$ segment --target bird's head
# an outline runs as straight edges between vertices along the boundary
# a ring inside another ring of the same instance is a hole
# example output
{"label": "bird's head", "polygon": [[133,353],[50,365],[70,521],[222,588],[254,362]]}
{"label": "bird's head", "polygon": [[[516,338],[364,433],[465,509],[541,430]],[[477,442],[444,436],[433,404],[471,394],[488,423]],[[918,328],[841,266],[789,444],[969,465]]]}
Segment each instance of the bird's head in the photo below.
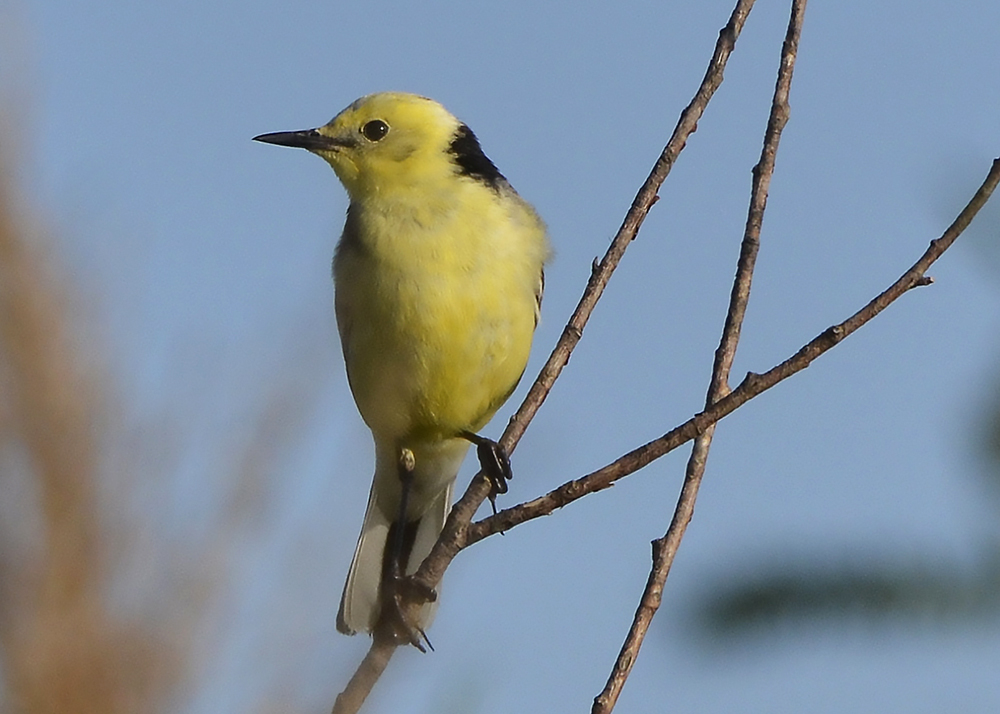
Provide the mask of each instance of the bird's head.
{"label": "bird's head", "polygon": [[257,141],[306,149],[322,157],[331,165],[352,199],[385,193],[397,188],[450,179],[458,174],[493,182],[503,179],[483,152],[471,131],[436,101],[408,93],[385,92],[366,96],[354,102],[325,125],[315,129],[266,134],[255,137]]}

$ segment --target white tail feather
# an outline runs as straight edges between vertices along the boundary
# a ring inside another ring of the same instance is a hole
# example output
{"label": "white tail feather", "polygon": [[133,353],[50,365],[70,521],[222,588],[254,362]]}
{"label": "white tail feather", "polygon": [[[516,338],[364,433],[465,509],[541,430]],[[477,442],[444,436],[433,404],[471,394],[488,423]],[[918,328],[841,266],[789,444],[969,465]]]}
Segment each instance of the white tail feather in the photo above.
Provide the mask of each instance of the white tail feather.
{"label": "white tail feather", "polygon": [[383,555],[391,522],[383,513],[378,503],[376,488],[379,482],[376,478],[372,485],[363,525],[346,581],[337,618],[337,628],[341,633],[352,635],[361,630],[372,631],[379,613],[379,588],[381,579]]}
{"label": "white tail feather", "polygon": [[[394,508],[391,516],[384,513],[386,502],[398,502],[398,498],[387,498],[378,491],[381,487],[399,489],[399,482],[394,478],[390,480],[376,477],[373,483],[362,529],[345,585],[337,618],[337,630],[345,634],[354,634],[359,631],[371,632],[377,622],[381,608],[381,584],[384,555],[391,523],[398,516]],[[438,493],[419,518],[414,541],[405,572],[412,575],[429,553],[441,532],[450,509],[454,482],[454,477]],[[431,623],[437,608],[437,601],[424,606],[416,625],[422,629],[427,629]]]}

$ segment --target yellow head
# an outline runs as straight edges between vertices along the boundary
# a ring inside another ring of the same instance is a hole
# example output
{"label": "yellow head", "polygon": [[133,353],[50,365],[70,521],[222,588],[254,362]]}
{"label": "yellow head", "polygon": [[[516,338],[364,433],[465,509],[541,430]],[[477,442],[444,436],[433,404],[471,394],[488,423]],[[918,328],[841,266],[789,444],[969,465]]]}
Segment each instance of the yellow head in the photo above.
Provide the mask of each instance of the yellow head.
{"label": "yellow head", "polygon": [[257,141],[307,149],[325,159],[333,168],[353,201],[402,188],[423,185],[464,175],[494,186],[505,180],[493,164],[483,153],[473,133],[442,106],[431,99],[407,93],[385,92],[362,97],[350,105],[325,125],[311,130],[272,133],[254,137]]}

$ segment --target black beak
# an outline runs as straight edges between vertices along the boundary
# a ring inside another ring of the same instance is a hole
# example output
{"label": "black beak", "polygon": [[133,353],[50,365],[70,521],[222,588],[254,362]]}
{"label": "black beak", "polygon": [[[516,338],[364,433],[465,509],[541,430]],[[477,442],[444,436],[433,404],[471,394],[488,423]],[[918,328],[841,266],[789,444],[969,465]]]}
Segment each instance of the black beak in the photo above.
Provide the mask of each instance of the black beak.
{"label": "black beak", "polygon": [[298,131],[268,133],[254,137],[252,140],[283,146],[306,149],[310,151],[329,150],[349,146],[351,142],[336,138],[322,135],[315,129]]}

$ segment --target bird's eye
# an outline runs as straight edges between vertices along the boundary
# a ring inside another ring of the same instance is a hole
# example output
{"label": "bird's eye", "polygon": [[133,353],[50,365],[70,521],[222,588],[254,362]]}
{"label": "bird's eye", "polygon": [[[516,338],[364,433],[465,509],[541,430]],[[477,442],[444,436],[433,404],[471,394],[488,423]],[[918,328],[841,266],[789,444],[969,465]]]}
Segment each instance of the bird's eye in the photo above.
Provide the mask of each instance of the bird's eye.
{"label": "bird's eye", "polygon": [[361,127],[361,132],[365,138],[372,142],[377,142],[386,136],[389,130],[389,126],[382,120],[376,119],[368,122]]}

